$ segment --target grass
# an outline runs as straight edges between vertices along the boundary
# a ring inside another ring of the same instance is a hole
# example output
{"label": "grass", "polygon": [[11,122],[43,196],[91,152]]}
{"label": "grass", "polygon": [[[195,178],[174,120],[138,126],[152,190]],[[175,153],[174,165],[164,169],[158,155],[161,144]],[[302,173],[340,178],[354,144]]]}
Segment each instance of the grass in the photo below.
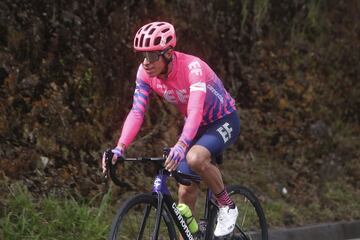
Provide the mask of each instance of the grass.
{"label": "grass", "polygon": [[[298,226],[324,222],[328,222],[344,220],[360,219],[360,190],[348,183],[346,179],[340,178],[335,178],[304,189],[300,192],[292,192],[290,188],[286,196],[280,194],[277,184],[282,183],[274,180],[282,178],[277,175],[286,175],[286,170],[276,171],[280,165],[270,163],[260,154],[254,154],[246,161],[229,161],[224,164],[227,165],[225,180],[227,184],[238,183],[250,187],[256,194],[260,200],[265,212],[270,228]],[[19,239],[90,239],[106,239],[111,221],[114,216],[114,206],[110,206],[109,202],[113,194],[109,192],[103,196],[101,202],[91,201],[80,201],[70,197],[65,198],[52,196],[37,199],[21,185],[12,185],[8,195],[0,198],[0,239],[12,240]],[[205,189],[202,185],[202,191],[197,207],[196,215],[199,220],[202,214]],[[169,181],[174,198],[176,198],[176,194],[174,181]],[[358,163],[355,159],[350,165],[353,169]],[[257,167],[252,168],[245,165],[249,163]],[[239,174],[239,168],[248,170]],[[120,198],[123,200],[127,194],[122,193]],[[152,178],[147,178],[150,183]],[[120,206],[124,201],[119,201]],[[305,200],[309,204],[303,204]],[[115,199],[120,196],[113,196]]]}
{"label": "grass", "polygon": [[83,239],[92,240],[106,239],[109,228],[109,220],[107,217],[108,204],[111,193],[107,193],[103,198],[101,202],[97,205],[91,202],[87,203],[82,203],[71,197],[65,198],[60,198],[52,196],[46,197],[36,201],[31,194],[23,186],[17,185],[10,188],[10,193],[7,198],[4,210],[0,217],[0,239],[13,240],[26,239],[37,240],[45,239],[50,240],[54,239],[61,240]]}

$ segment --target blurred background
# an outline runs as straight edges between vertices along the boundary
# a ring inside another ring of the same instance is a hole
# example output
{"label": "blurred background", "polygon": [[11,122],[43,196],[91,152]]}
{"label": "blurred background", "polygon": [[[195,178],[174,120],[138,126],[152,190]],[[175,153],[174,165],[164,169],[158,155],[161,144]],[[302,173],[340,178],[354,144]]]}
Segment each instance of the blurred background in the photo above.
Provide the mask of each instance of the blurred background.
{"label": "blurred background", "polygon": [[[132,174],[125,168],[122,176],[128,187],[119,190],[103,179],[100,162],[101,152],[116,144],[122,124],[131,106],[138,63],[132,48],[133,36],[139,27],[152,21],[169,21],[175,26],[178,39],[176,50],[198,56],[207,62],[223,80],[225,86],[235,99],[240,113],[242,133],[238,142],[227,151],[222,169],[226,184],[236,183],[250,187],[261,200],[271,228],[286,227],[360,218],[360,3],[356,0],[297,0],[291,1],[269,0],[209,0],[205,1],[167,0],[112,1],[108,0],[65,0],[43,1],[0,0],[0,239],[86,239],[105,239],[114,210],[131,193],[150,190],[153,170],[146,166],[131,166]],[[174,108],[154,95],[139,136],[128,152],[127,156],[160,156],[163,146],[172,146],[177,139],[184,121]],[[54,219],[56,223],[44,229],[40,226]]]}

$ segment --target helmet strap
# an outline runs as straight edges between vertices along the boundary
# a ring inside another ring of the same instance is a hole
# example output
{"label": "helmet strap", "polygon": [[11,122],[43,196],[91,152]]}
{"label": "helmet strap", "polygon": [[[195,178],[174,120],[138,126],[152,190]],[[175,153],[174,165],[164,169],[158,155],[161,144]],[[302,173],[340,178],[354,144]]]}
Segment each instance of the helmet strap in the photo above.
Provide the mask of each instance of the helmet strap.
{"label": "helmet strap", "polygon": [[172,56],[169,58],[165,57],[166,52],[171,48],[169,48],[164,51],[163,52],[161,56],[162,56],[165,62],[165,67],[163,71],[160,73],[165,75],[165,79],[169,78],[168,77],[169,64],[172,62],[173,58],[173,56]]}

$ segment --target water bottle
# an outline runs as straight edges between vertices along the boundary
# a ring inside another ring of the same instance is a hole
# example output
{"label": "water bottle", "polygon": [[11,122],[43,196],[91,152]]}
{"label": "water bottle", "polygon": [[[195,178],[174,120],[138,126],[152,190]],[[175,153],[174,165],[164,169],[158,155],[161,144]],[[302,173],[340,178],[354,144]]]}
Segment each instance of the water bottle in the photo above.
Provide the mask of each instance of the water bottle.
{"label": "water bottle", "polygon": [[183,217],[187,224],[191,233],[193,234],[197,232],[198,232],[198,225],[190,209],[186,204],[180,203],[177,207],[180,213]]}

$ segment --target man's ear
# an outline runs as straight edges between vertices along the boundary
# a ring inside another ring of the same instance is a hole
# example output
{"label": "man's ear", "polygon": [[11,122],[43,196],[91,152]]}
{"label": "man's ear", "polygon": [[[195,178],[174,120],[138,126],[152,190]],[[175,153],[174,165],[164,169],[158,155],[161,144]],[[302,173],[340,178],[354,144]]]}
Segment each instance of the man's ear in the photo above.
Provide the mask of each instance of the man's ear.
{"label": "man's ear", "polygon": [[168,60],[169,59],[172,57],[173,53],[173,49],[171,48],[166,52],[165,56]]}

